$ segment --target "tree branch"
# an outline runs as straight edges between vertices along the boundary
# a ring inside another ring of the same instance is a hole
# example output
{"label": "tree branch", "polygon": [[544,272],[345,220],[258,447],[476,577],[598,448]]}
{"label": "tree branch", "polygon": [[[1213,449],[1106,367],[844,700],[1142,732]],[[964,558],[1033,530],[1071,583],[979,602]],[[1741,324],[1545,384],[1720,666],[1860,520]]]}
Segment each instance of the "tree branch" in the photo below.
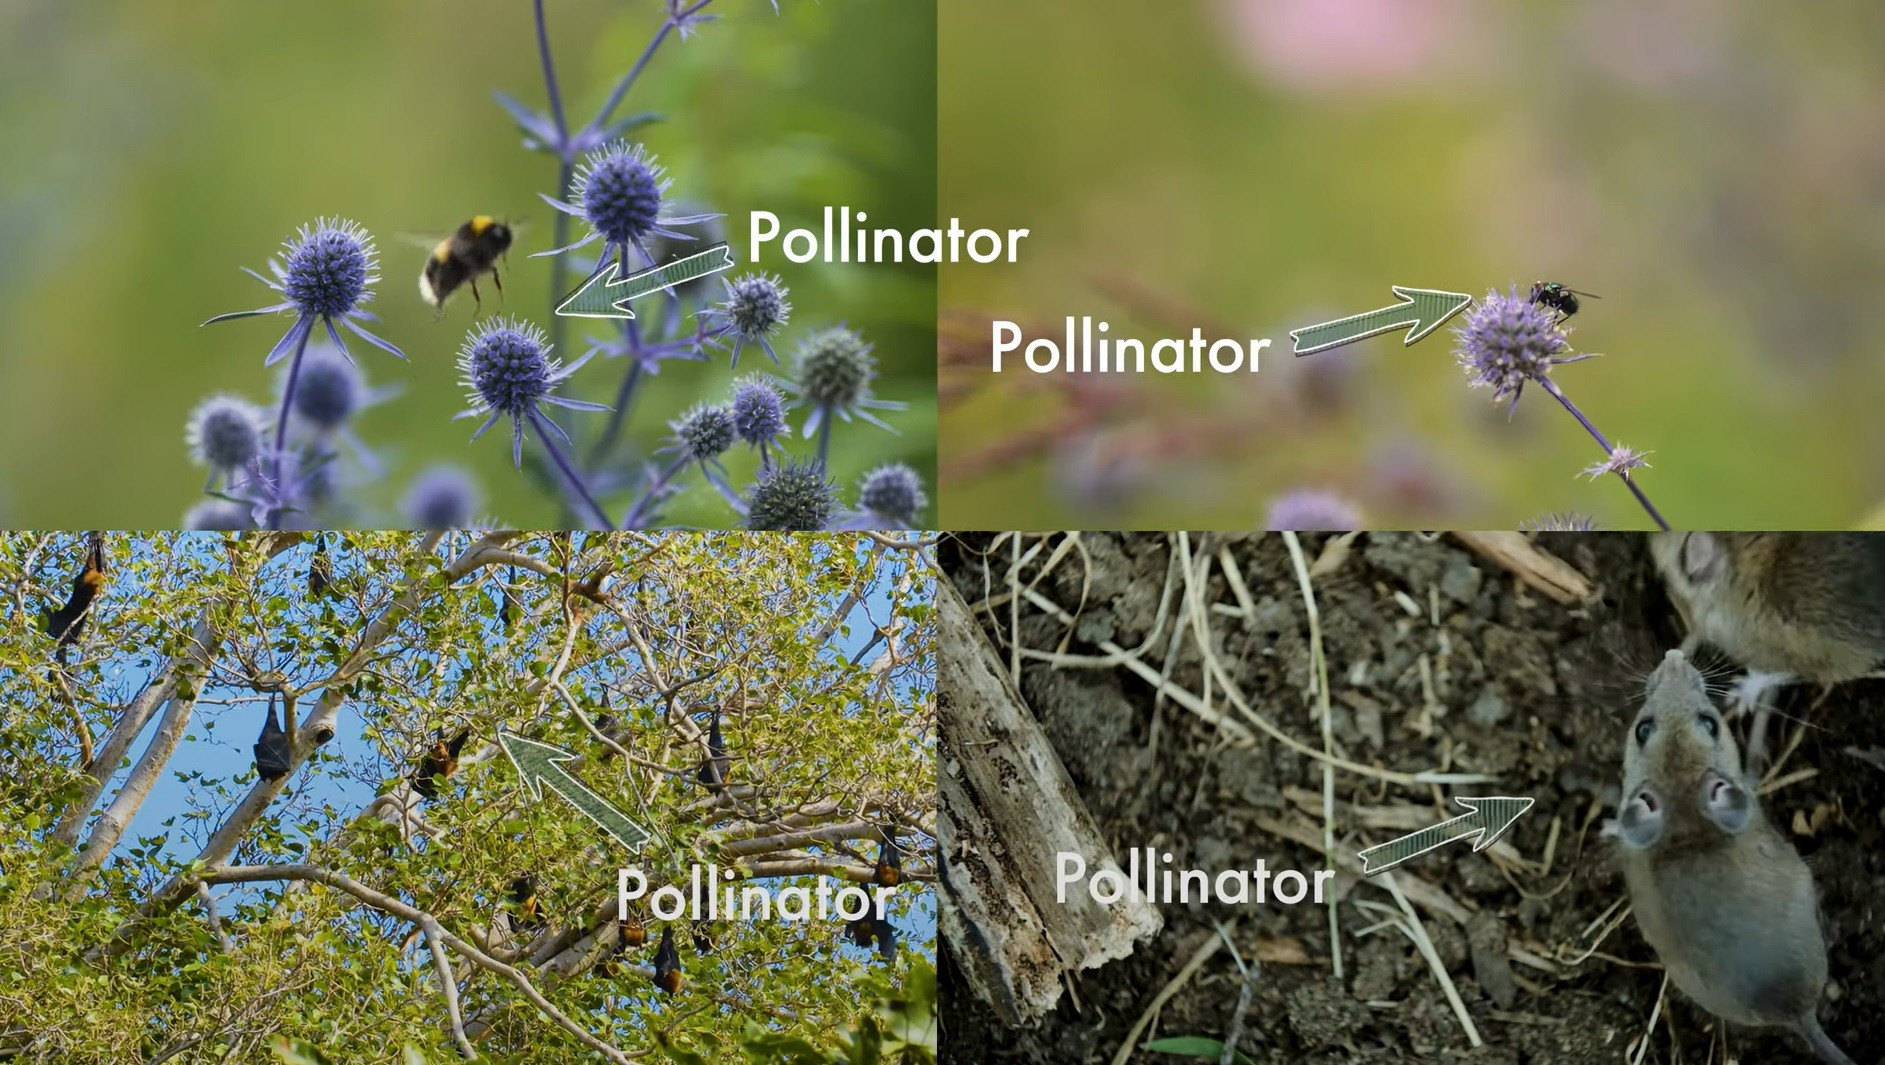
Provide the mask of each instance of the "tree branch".
{"label": "tree branch", "polygon": [[[192,879],[215,883],[243,883],[297,881],[318,883],[346,893],[368,906],[415,924],[474,964],[514,984],[539,1011],[584,1044],[619,1065],[633,1065],[629,1055],[591,1033],[546,999],[522,971],[496,959],[468,941],[444,929],[431,914],[332,870],[304,865],[272,865],[264,866],[233,866],[205,871]],[[455,995],[448,992],[448,1009]]]}
{"label": "tree branch", "polygon": [[458,1045],[461,1057],[467,1060],[474,1060],[479,1055],[466,1037],[456,981],[446,949],[442,941],[441,929],[436,919],[426,916],[421,920],[421,926],[433,956],[439,984],[445,998],[454,1042]]}

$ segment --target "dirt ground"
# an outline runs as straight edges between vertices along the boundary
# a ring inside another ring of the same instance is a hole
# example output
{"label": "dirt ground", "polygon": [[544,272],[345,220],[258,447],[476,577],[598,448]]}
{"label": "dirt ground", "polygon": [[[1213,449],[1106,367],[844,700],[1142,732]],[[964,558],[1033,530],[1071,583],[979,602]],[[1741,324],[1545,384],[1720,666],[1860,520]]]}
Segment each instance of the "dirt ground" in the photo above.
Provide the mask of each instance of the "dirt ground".
{"label": "dirt ground", "polygon": [[[1522,857],[1537,863],[1558,826],[1551,869],[1506,868],[1458,843],[1396,871],[1434,886],[1474,915],[1469,925],[1416,908],[1485,1045],[1472,1048],[1433,971],[1397,927],[1358,935],[1383,917],[1361,903],[1394,903],[1375,882],[1338,877],[1344,979],[1335,980],[1324,906],[1166,904],[1164,932],[1125,959],[1074,977],[1057,1010],[1029,1029],[1004,1031],[943,952],[943,1041],[946,1062],[1111,1062],[1135,1020],[1223,921],[1245,959],[1264,954],[1238,1047],[1254,1062],[1452,1062],[1573,1065],[1630,1061],[1656,1006],[1662,973],[1631,919],[1612,927],[1625,892],[1598,829],[1616,811],[1625,727],[1640,703],[1641,678],[1681,636],[1681,623],[1656,579],[1644,538],[1630,534],[1545,534],[1537,541],[1600,588],[1588,606],[1559,605],[1450,539],[1368,533],[1353,542],[1345,563],[1315,581],[1334,700],[1334,745],[1351,760],[1393,769],[1479,771],[1497,778],[1479,793],[1527,795],[1538,801],[1506,837]],[[1063,669],[1037,663],[1026,665],[1022,690],[1115,853],[1151,844],[1174,853],[1177,868],[1321,869],[1321,852],[1275,835],[1279,823],[1321,834],[1322,765],[1261,736],[1255,746],[1228,747],[1215,727],[1169,701],[1155,711],[1152,687],[1123,671]],[[1779,697],[1783,713],[1813,720],[1775,775],[1818,770],[1765,796],[1769,816],[1791,838],[1818,878],[1832,977],[1818,1014],[1827,1032],[1859,1062],[1874,1061],[1885,1042],[1885,868],[1885,680],[1820,691],[1794,687]],[[1218,651],[1255,706],[1295,737],[1318,747],[1305,606],[1282,538],[1265,535],[1228,538],[1256,609],[1252,618],[1213,614]],[[1152,626],[1171,553],[1168,535],[1088,533],[1037,587],[1070,611],[1084,601],[1074,633],[1034,609],[1021,611],[1023,646],[1092,654],[1102,639],[1135,648]],[[1776,1030],[1727,1032],[1670,989],[1642,1062],[1805,1062],[1813,1059],[1792,1036]],[[1221,950],[1170,1000],[1142,1038],[1224,1037],[1243,981]],[[1436,821],[1457,815],[1438,788],[1409,788],[1337,772],[1338,848],[1349,853],[1402,832],[1356,826],[1360,810],[1417,803]],[[986,557],[992,537],[971,534],[941,546],[943,565],[971,605],[1004,584],[1010,545]],[[1194,644],[1184,643],[1171,679],[1194,693],[1204,688]],[[1234,607],[1238,599],[1214,566],[1206,600]],[[1006,648],[1006,605],[983,625]],[[1329,541],[1306,535],[1303,550],[1314,561]],[[1196,1061],[1140,1051],[1132,1061]],[[1778,749],[1798,730],[1778,720]],[[1164,666],[1164,636],[1146,660]]]}

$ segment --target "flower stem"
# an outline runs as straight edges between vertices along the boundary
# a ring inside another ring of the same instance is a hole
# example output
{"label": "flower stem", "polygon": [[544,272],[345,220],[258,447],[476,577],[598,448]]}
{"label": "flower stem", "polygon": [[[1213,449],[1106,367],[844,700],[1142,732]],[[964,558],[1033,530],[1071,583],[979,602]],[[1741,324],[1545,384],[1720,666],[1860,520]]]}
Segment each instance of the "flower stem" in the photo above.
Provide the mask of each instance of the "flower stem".
{"label": "flower stem", "polygon": [[573,488],[579,498],[591,511],[598,523],[598,528],[609,529],[614,527],[606,512],[591,493],[586,483],[573,467],[568,458],[555,442],[553,428],[546,425],[540,414],[533,409],[528,416],[539,437],[555,464]]}
{"label": "flower stem", "polygon": [[600,462],[612,448],[624,423],[628,406],[632,400],[642,373],[642,364],[637,353],[632,350],[629,356],[631,363],[623,379],[607,425],[591,450],[589,460],[592,465]]}
{"label": "flower stem", "polygon": [[700,0],[676,14],[664,19],[663,23],[632,68],[614,88],[593,122],[593,126],[598,129],[606,126],[612,114],[668,34],[677,25],[706,7],[713,0]]}
{"label": "flower stem", "polygon": [[[552,311],[565,294],[566,274],[565,256],[551,256],[549,285]],[[567,246],[570,216],[562,211],[553,211],[553,247]],[[558,199],[567,200],[573,175],[572,162],[566,158],[559,163]],[[550,342],[553,350],[562,350],[565,322],[564,316],[551,313]]]}
{"label": "flower stem", "polygon": [[685,466],[688,460],[684,455],[660,471],[652,485],[636,502],[623,521],[622,529],[635,530],[649,506],[657,499],[660,493]]}
{"label": "flower stem", "polygon": [[[1603,449],[1607,458],[1615,451],[1612,444],[1586,417],[1549,377],[1540,379],[1540,385],[1570,412]],[[1649,516],[1661,530],[1667,531],[1671,528],[1643,491],[1626,470],[1620,470],[1616,473],[1629,489]]]}
{"label": "flower stem", "polygon": [[556,126],[559,143],[559,154],[567,155],[568,131],[548,40],[543,0],[535,0],[534,7],[536,32],[541,62],[546,84],[548,99]]}
{"label": "flower stem", "polygon": [[[305,317],[297,326],[301,331],[291,363],[275,427],[273,464],[277,496],[283,495],[282,485],[285,462],[285,439],[290,415],[305,351],[312,333],[314,322]],[[278,508],[271,512],[269,524],[271,528],[278,526],[281,512]]]}
{"label": "flower stem", "polygon": [[818,466],[822,470],[826,467],[834,414],[831,410],[827,410],[819,428]]}

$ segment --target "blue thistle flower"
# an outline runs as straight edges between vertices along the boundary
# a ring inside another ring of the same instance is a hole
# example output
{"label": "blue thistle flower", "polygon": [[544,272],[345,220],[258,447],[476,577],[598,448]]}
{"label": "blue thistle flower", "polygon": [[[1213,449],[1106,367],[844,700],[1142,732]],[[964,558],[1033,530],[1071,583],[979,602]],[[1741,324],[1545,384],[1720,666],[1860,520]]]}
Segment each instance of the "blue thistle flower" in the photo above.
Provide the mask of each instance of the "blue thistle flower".
{"label": "blue thistle flower", "polygon": [[244,503],[221,499],[205,499],[192,506],[183,516],[182,528],[192,531],[238,531],[253,528],[250,509]]}
{"label": "blue thistle flower", "polygon": [[317,321],[324,326],[336,347],[347,350],[335,326],[337,321],[357,336],[398,357],[405,357],[399,348],[363,329],[358,322],[377,320],[360,306],[374,298],[370,287],[379,280],[377,250],[367,230],[352,222],[332,217],[301,228],[295,237],[284,242],[285,259],[270,259],[274,281],[244,267],[247,272],[283,296],[283,301],[263,308],[214,316],[203,324],[278,313],[295,313],[296,321],[264,359],[267,366],[303,349]]}
{"label": "blue thistle flower", "polygon": [[678,241],[690,241],[693,236],[670,227],[700,223],[719,216],[712,214],[669,216],[663,214],[664,197],[672,181],[654,158],[640,145],[616,140],[588,154],[574,176],[572,204],[541,194],[551,207],[581,219],[590,225],[591,233],[575,243],[536,255],[554,255],[582,248],[600,238],[605,242],[604,259],[614,254],[624,270],[629,268],[628,248],[634,248],[647,265],[656,265],[648,240],[656,236]]}
{"label": "blue thistle flower", "polygon": [[595,354],[591,351],[567,366],[551,356],[549,343],[540,328],[521,320],[496,318],[473,330],[466,338],[458,362],[472,405],[455,418],[487,416],[471,438],[475,441],[502,418],[510,417],[513,427],[513,462],[521,470],[525,422],[534,427],[545,449],[576,494],[603,528],[614,525],[558,443],[573,444],[564,429],[541,410],[542,403],[583,411],[609,411],[604,405],[557,396],[552,392]]}
{"label": "blue thistle flower", "polygon": [[1333,492],[1303,488],[1277,497],[1270,503],[1265,528],[1274,531],[1344,531],[1362,528],[1362,517],[1355,505]]}
{"label": "blue thistle flower", "polygon": [[768,379],[757,376],[750,376],[741,380],[735,387],[730,406],[733,423],[742,441],[760,450],[763,458],[767,450],[785,430],[785,401],[779,389]]}
{"label": "blue thistle flower", "polygon": [[718,320],[724,333],[732,337],[731,367],[736,368],[744,343],[757,343],[776,365],[779,360],[770,340],[788,321],[792,308],[787,298],[788,291],[775,276],[759,273],[752,273],[724,283],[727,297],[724,302],[701,311],[702,319]]}
{"label": "blue thistle flower", "polygon": [[193,462],[211,469],[212,480],[216,474],[228,475],[253,463],[263,448],[264,416],[255,406],[239,396],[219,394],[204,399],[192,412],[186,425],[185,440]]}
{"label": "blue thistle flower", "polygon": [[588,354],[566,366],[552,356],[546,335],[532,323],[503,317],[490,320],[471,331],[461,349],[458,365],[472,406],[456,415],[458,419],[487,416],[471,438],[479,438],[502,418],[509,417],[513,424],[513,463],[521,469],[525,422],[532,424],[541,436],[551,433],[569,443],[567,432],[541,412],[540,405],[546,403],[574,410],[608,411],[604,405],[552,395],[554,389],[592,357]]}
{"label": "blue thistle flower", "polygon": [[1603,461],[1587,467],[1581,473],[1592,480],[1607,474],[1626,475],[1632,470],[1649,467],[1646,461],[1646,452],[1638,452],[1626,446],[1619,444],[1612,448],[1609,456]]}
{"label": "blue thistle flower", "polygon": [[872,346],[847,327],[836,326],[812,334],[801,343],[796,358],[796,380],[792,386],[799,400],[812,408],[802,432],[806,438],[820,432],[819,464],[827,459],[832,416],[848,421],[854,416],[895,434],[896,430],[869,412],[873,409],[902,410],[907,404],[873,398],[871,386],[877,371]]}
{"label": "blue thistle flower", "polygon": [[1467,372],[1472,387],[1491,387],[1495,401],[1509,397],[1514,409],[1527,382],[1546,383],[1551,367],[1591,357],[1585,354],[1570,354],[1569,336],[1553,310],[1521,296],[1513,286],[1505,295],[1491,289],[1485,299],[1468,311],[1463,325],[1457,328],[1456,359]]}
{"label": "blue thistle flower", "polygon": [[413,482],[403,500],[402,510],[408,521],[417,529],[457,529],[469,525],[480,503],[480,494],[477,484],[468,472],[456,466],[442,465],[424,470]]}
{"label": "blue thistle flower", "polygon": [[300,382],[292,406],[293,412],[316,430],[326,433],[338,430],[364,406],[368,398],[364,376],[356,363],[334,348],[323,346],[311,347],[304,358]]}
{"label": "blue thistle flower", "polygon": [[738,435],[731,412],[724,406],[700,404],[670,424],[673,434],[673,441],[664,451],[678,452],[685,458],[706,464],[714,462],[735,443]]}
{"label": "blue thistle flower", "polygon": [[909,528],[914,525],[917,514],[927,503],[920,476],[909,466],[898,463],[880,466],[865,475],[860,486],[859,504],[862,510],[899,528]]}
{"label": "blue thistle flower", "polygon": [[814,531],[826,528],[836,507],[836,487],[826,476],[822,465],[794,462],[775,465],[762,470],[747,499],[749,529],[760,531]]}

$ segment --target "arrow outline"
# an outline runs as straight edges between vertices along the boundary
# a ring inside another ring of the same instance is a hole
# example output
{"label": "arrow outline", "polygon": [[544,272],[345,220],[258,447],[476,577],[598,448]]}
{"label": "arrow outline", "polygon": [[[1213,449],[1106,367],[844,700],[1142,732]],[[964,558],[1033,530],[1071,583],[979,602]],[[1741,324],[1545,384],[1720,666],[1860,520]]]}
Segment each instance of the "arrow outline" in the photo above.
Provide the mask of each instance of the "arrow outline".
{"label": "arrow outline", "polygon": [[[563,763],[577,760],[578,756],[562,749],[500,729],[497,735],[498,741],[535,803],[541,803],[543,788],[548,788],[586,817],[607,835],[637,854],[642,846],[654,835],[562,767]],[[563,785],[573,785],[585,796],[611,811],[632,829],[642,834],[641,841],[631,842],[622,838],[617,831],[564,790]],[[527,750],[535,747],[546,759],[551,772],[535,773],[521,761],[512,746],[513,741]]]}
{"label": "arrow outline", "polygon": [[[1480,836],[1471,849],[1477,853],[1496,843],[1535,803],[1535,798],[1515,796],[1455,796],[1453,801],[1468,810],[1466,814],[1440,822],[1357,852],[1364,876],[1374,876],[1392,869],[1454,842],[1474,836]],[[1422,834],[1441,830],[1476,818],[1481,822],[1470,830],[1446,837],[1418,851],[1405,855],[1376,868],[1369,868],[1369,856]],[[1495,831],[1488,831],[1485,822],[1485,814],[1479,803],[1510,802],[1523,804]]]}
{"label": "arrow outline", "polygon": [[[1301,357],[1362,340],[1404,327],[1411,327],[1403,346],[1411,346],[1466,309],[1475,299],[1469,294],[1399,285],[1390,285],[1391,292],[1406,304],[1373,309],[1328,322],[1320,323],[1290,331],[1293,355]],[[1410,320],[1396,320],[1377,328],[1305,349],[1301,347],[1301,334],[1330,328],[1390,311],[1412,312],[1420,304],[1417,295],[1443,297],[1457,302],[1453,308],[1421,328],[1423,320],[1418,314]]]}
{"label": "arrow outline", "polygon": [[[627,276],[621,276],[620,259],[610,258],[559,302],[554,312],[557,316],[623,320],[634,320],[635,314],[625,304],[660,290],[670,290],[676,285],[730,269],[738,265],[729,243],[723,241],[701,250]],[[611,299],[606,311],[570,310],[570,305],[590,290],[601,279],[604,297],[609,295],[607,290],[641,281],[683,264],[717,254],[723,254],[720,263],[700,273],[650,287]]]}

